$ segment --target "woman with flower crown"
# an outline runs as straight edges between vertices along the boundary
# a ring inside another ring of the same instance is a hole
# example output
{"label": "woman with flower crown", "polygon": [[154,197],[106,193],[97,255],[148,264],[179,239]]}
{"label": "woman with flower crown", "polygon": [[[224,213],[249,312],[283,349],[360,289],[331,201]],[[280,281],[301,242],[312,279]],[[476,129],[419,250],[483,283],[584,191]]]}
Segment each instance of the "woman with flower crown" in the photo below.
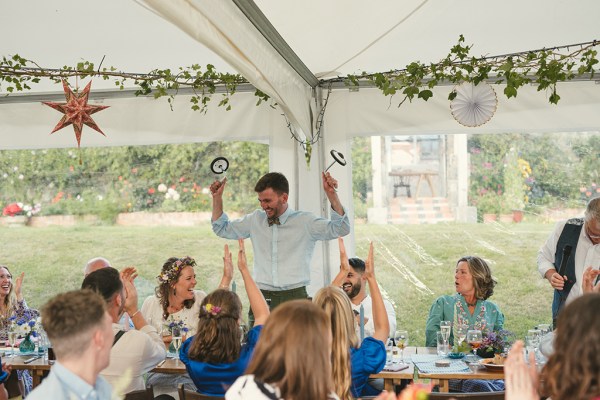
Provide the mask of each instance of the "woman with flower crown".
{"label": "woman with flower crown", "polygon": [[[148,322],[162,330],[164,344],[169,347],[171,340],[171,336],[167,329],[176,323],[186,331],[188,336],[195,335],[201,303],[206,296],[206,292],[195,290],[196,282],[196,277],[194,269],[196,262],[192,257],[187,256],[182,258],[171,257],[164,264],[157,278],[159,284],[155,290],[155,295],[146,298],[140,310]],[[174,376],[166,374],[149,373],[147,384],[153,384],[156,393],[164,392],[175,393],[178,384],[183,383],[189,390],[194,390],[194,385],[187,374]],[[228,287],[232,280],[233,271],[231,266],[225,264],[224,271],[219,287]]]}
{"label": "woman with flower crown", "polygon": [[[22,286],[24,278],[24,272],[13,283],[12,276],[7,266],[0,265],[0,340],[6,341],[8,338],[8,333],[10,329],[15,327],[17,320],[29,321],[34,320],[39,316],[39,312],[28,307],[22,293]],[[32,388],[32,379],[28,371],[24,371],[18,370],[17,374],[19,381],[19,389],[24,396],[30,392]]]}
{"label": "woman with flower crown", "polygon": [[[240,299],[236,293],[225,289],[218,289],[209,294],[202,302],[196,335],[185,341],[180,351],[180,358],[184,363],[189,374],[196,386],[198,392],[210,396],[217,396],[222,397],[235,380],[243,374],[249,362],[260,335],[262,327],[269,315],[269,308],[261,292],[254,281],[247,265],[243,238],[239,242],[238,264],[252,311],[255,318],[255,325],[248,333],[246,342],[242,345],[242,331],[239,326],[242,321],[242,305]],[[224,262],[233,268],[231,253],[226,244]]]}

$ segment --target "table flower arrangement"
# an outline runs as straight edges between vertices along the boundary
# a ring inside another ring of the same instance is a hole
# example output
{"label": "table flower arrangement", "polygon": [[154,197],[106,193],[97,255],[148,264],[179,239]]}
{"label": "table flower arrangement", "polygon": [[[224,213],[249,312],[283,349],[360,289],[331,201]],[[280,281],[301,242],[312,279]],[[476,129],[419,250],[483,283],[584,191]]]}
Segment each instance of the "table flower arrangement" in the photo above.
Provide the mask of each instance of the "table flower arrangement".
{"label": "table flower arrangement", "polygon": [[480,347],[477,351],[477,353],[480,357],[487,358],[492,357],[497,354],[502,354],[511,346],[515,339],[515,335],[511,331],[505,330],[498,330],[496,331],[489,331],[484,333],[482,343]]}
{"label": "table flower arrangement", "polygon": [[183,336],[187,336],[186,335],[189,330],[189,329],[182,320],[171,320],[168,324],[167,326],[168,330],[171,335],[174,327],[178,327]]}
{"label": "table flower arrangement", "polygon": [[31,338],[33,336],[34,338],[38,336],[38,331],[41,327],[41,318],[39,317],[31,319],[23,318],[17,318],[13,316],[9,318],[10,324],[10,329],[17,332],[19,336],[24,338],[19,346],[20,352],[32,352],[35,348],[35,344]]}
{"label": "table flower arrangement", "polygon": [[[182,320],[176,320],[172,319],[174,320],[169,321],[166,327],[170,335],[173,335],[173,329],[175,328],[179,328],[179,331],[185,342],[185,340],[189,329]],[[172,353],[176,353],[176,350],[173,344],[173,342],[171,342],[168,349],[168,352]]]}

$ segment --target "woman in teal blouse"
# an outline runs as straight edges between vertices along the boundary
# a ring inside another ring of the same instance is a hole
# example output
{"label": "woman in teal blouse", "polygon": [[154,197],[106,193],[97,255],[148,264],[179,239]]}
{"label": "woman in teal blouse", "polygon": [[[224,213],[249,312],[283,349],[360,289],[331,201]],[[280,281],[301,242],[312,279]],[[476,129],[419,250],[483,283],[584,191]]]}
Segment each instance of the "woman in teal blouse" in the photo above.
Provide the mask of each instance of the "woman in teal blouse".
{"label": "woman in teal blouse", "polygon": [[[455,272],[455,281],[456,295],[444,295],[437,298],[431,307],[426,325],[426,346],[434,348],[437,344],[436,334],[440,329],[440,321],[452,321],[454,326],[461,324],[469,325],[469,329],[477,329],[483,332],[503,329],[504,317],[497,305],[487,300],[492,295],[496,282],[492,277],[490,268],[484,260],[475,256],[467,256],[458,260]],[[453,336],[451,335],[449,343],[453,343]]]}
{"label": "woman in teal blouse", "polygon": [[[440,321],[452,321],[454,327],[458,324],[468,325],[470,329],[477,329],[483,332],[503,329],[504,317],[497,305],[487,300],[492,295],[496,282],[492,277],[490,268],[484,260],[475,256],[467,256],[458,260],[455,272],[455,288],[457,293],[452,296],[444,295],[435,300],[430,310],[426,325],[426,346],[434,348],[437,344],[436,334],[440,329]],[[453,379],[448,383],[451,392],[487,392],[504,390],[504,380],[457,380]],[[449,340],[453,344],[453,335]]]}

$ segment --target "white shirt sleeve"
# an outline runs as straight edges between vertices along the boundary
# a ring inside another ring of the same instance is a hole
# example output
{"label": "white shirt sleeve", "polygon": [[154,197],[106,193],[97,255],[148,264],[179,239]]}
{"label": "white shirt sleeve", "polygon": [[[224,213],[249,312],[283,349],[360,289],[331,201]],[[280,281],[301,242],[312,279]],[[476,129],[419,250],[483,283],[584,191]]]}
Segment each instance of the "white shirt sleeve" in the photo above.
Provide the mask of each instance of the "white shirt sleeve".
{"label": "white shirt sleeve", "polygon": [[567,221],[566,220],[557,223],[553,231],[538,252],[537,263],[539,272],[543,279],[547,271],[555,268],[554,264],[555,260],[556,247],[558,242],[558,240]]}

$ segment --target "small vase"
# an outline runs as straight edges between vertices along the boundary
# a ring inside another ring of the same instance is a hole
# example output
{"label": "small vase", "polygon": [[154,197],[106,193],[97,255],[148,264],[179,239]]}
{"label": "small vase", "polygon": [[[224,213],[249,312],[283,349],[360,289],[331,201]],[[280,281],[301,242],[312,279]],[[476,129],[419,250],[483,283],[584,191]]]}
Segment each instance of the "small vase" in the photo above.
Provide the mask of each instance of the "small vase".
{"label": "small vase", "polygon": [[24,340],[20,343],[19,348],[20,352],[24,353],[33,352],[35,349],[35,343],[31,340],[30,335],[27,335]]}

